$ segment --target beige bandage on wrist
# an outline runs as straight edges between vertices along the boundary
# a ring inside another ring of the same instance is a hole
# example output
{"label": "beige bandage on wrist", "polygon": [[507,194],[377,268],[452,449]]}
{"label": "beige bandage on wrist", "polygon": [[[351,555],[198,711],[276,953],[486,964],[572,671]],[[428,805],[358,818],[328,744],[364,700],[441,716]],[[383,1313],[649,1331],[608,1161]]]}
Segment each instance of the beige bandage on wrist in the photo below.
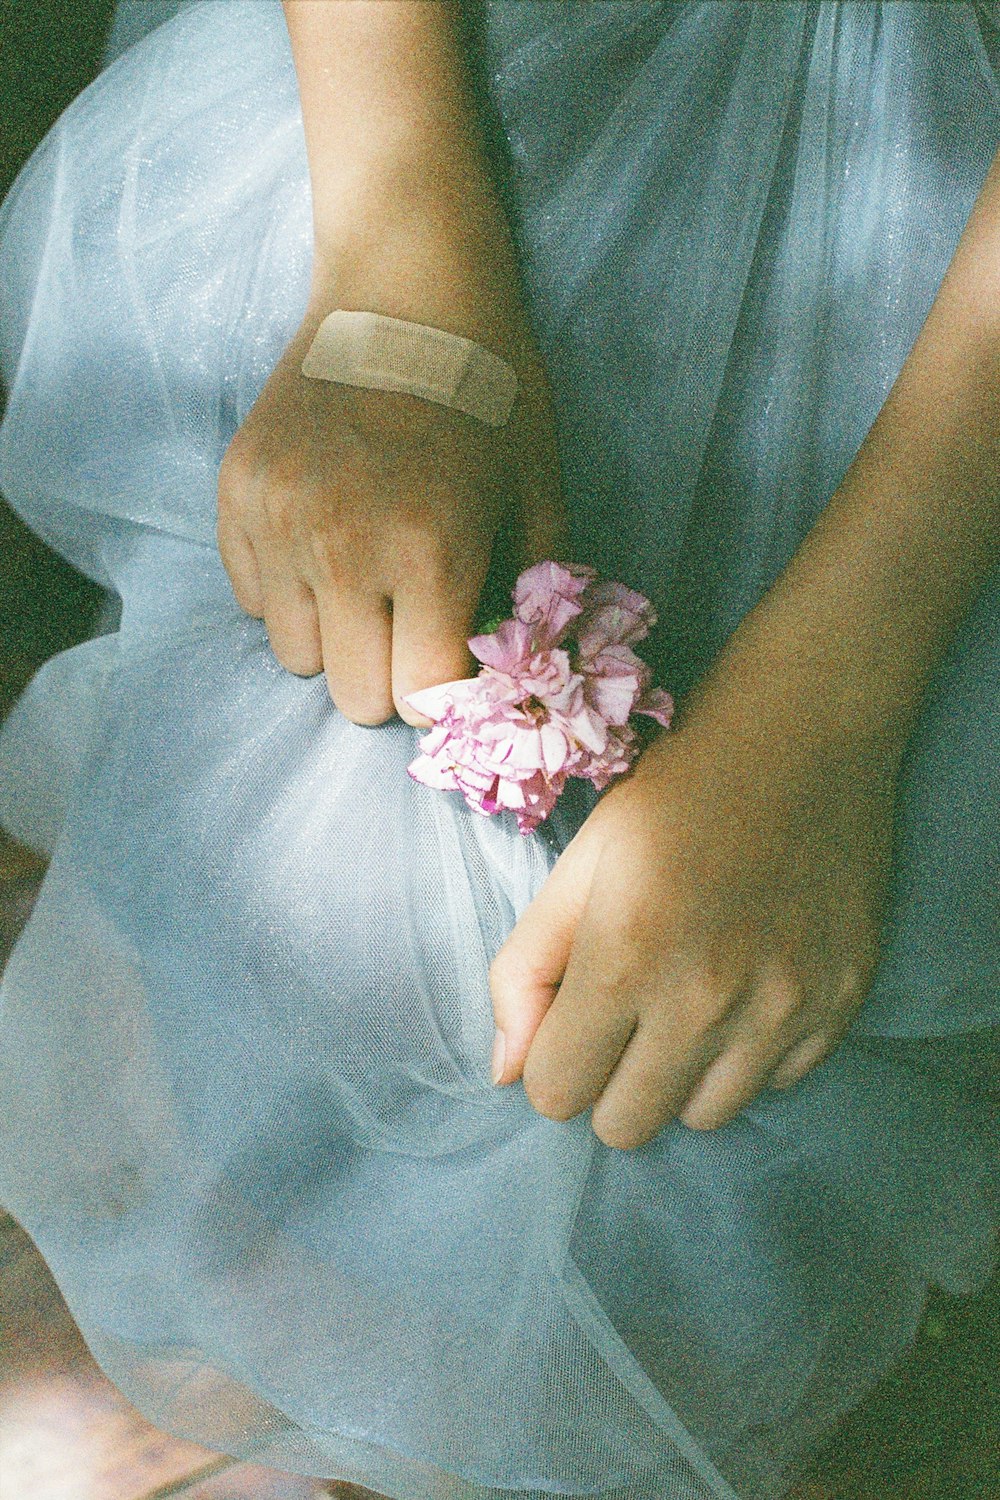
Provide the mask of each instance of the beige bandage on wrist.
{"label": "beige bandage on wrist", "polygon": [[362,387],[407,392],[458,409],[494,427],[506,423],[518,389],[517,374],[508,364],[472,340],[440,329],[371,312],[337,309],[322,321],[301,368],[304,376]]}

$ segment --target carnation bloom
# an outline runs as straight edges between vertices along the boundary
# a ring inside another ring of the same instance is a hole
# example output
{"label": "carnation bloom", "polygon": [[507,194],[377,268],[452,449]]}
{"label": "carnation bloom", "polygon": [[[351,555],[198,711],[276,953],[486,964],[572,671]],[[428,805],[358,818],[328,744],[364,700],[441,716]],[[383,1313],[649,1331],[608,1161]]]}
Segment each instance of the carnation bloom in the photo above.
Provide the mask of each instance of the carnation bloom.
{"label": "carnation bloom", "polygon": [[646,714],[668,728],[674,707],[670,694],[650,684],[650,670],[631,648],[656,622],[655,611],[647,597],[618,583],[599,580],[593,567],[544,561],[521,572],[513,588],[514,615],[490,633],[469,637],[469,648],[482,665],[478,675],[410,693],[405,701],[435,722],[419,742],[421,754],[406,768],[414,779],[434,788],[462,791],[469,806],[485,816],[510,808],[522,834],[530,833],[550,814],[568,776],[587,777],[600,790],[630,766],[641,748],[630,715]]}

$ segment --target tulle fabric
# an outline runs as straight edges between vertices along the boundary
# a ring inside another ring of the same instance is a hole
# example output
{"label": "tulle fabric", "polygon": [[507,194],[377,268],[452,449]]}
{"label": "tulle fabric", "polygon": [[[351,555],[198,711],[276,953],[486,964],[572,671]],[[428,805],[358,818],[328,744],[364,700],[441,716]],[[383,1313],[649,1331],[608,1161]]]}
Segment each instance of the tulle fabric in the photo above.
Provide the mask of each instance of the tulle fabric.
{"label": "tulle fabric", "polygon": [[[197,0],[124,54],[75,102],[23,172],[0,215],[0,362],[11,395],[0,439],[0,485],[32,528],[121,599],[120,626],[47,662],[0,732],[0,817],[53,859],[0,987],[0,1198],[38,1242],[94,1354],[124,1393],[162,1429],[286,1470],[354,1480],[397,1500],[523,1500],[555,1494],[616,1500],[769,1499],[782,1493],[811,1443],[902,1354],[918,1325],[928,1284],[975,1291],[995,1260],[999,971],[994,913],[1000,816],[995,697],[1000,599],[993,577],[951,646],[907,751],[884,958],[867,1004],[834,1056],[789,1091],[764,1093],[722,1130],[694,1133],[675,1121],[636,1151],[605,1148],[583,1116],[555,1123],[489,1081],[489,961],[595,800],[579,782],[534,837],[406,776],[420,732],[398,720],[372,729],[343,718],[318,679],[287,674],[233,596],[214,543],[218,461],[302,315],[311,257],[308,182],[294,76],[278,0]],[[993,6],[512,3],[467,7],[469,54],[519,245],[533,320],[553,378],[575,558],[652,596],[663,619],[646,652],[664,686],[686,690],[795,550],[865,436],[926,313],[1000,138]]]}

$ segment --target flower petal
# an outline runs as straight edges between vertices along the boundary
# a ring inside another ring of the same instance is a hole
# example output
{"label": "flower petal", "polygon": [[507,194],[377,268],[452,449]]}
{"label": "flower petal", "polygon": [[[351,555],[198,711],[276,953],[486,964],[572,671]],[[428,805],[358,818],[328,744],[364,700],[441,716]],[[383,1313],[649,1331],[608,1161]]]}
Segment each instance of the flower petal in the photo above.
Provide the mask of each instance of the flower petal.
{"label": "flower petal", "polygon": [[429,787],[442,790],[458,790],[458,783],[453,770],[443,761],[428,756],[419,756],[406,767],[409,776]]}
{"label": "flower petal", "polygon": [[660,722],[663,727],[669,727],[671,722],[675,706],[672,696],[664,690],[659,688],[651,688],[633,708],[633,712],[647,714]]}
{"label": "flower petal", "polygon": [[551,646],[557,642],[571,620],[581,613],[583,606],[579,599],[596,576],[596,569],[580,564],[563,564],[548,559],[524,570],[516,580],[513,591],[515,618],[533,625],[535,647]]}
{"label": "flower petal", "polygon": [[517,619],[503,620],[494,633],[474,635],[468,638],[467,643],[472,654],[484,664],[504,672],[512,673],[530,659],[532,647],[532,628],[530,624]]}

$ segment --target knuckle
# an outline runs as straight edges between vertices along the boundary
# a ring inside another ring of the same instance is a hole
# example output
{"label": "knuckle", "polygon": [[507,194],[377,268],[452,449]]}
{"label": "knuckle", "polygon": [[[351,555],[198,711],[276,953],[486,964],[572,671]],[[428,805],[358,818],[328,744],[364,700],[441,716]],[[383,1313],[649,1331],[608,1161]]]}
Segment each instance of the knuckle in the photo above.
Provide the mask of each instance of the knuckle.
{"label": "knuckle", "polygon": [[693,984],[688,993],[687,1008],[696,1021],[696,1029],[699,1035],[708,1042],[715,1043],[725,1040],[731,1027],[736,997],[735,986],[707,977]]}
{"label": "knuckle", "polygon": [[393,513],[393,525],[394,541],[402,566],[419,569],[422,576],[449,581],[462,571],[454,557],[452,547],[433,515],[425,510],[406,508]]}
{"label": "knuckle", "polygon": [[240,583],[239,553],[236,533],[232,527],[220,519],[216,528],[216,538],[217,550],[232,584],[237,589]]}
{"label": "knuckle", "polygon": [[434,532],[434,520],[424,493],[393,493],[389,518],[391,531],[398,540],[412,543],[417,548],[423,547]]}
{"label": "knuckle", "polygon": [[840,988],[845,995],[861,998],[867,991],[872,981],[880,957],[881,935],[876,925],[872,925],[870,929],[862,935],[854,955],[843,967],[840,979]]}
{"label": "knuckle", "polygon": [[355,576],[357,569],[357,561],[362,552],[364,539],[361,528],[342,516],[327,516],[321,526],[312,531],[308,539],[308,552],[314,568],[327,579],[346,579],[348,575]]}
{"label": "knuckle", "polygon": [[223,556],[234,542],[238,531],[238,527],[234,517],[220,505],[217,511],[215,527],[215,537],[220,552]]}
{"label": "knuckle", "polygon": [[265,462],[258,464],[258,474],[267,495],[272,503],[287,495],[292,496],[300,493],[307,485],[305,461],[303,453],[295,446],[278,451],[269,453]]}
{"label": "knuckle", "polygon": [[843,1017],[837,1024],[831,1024],[814,1033],[812,1038],[814,1046],[809,1055],[815,1060],[809,1066],[814,1066],[834,1053],[850,1032],[853,1016]]}
{"label": "knuckle", "polygon": [[784,1024],[801,1020],[811,1009],[811,998],[805,985],[797,978],[790,976],[783,976],[775,985],[771,991],[769,1008],[775,1019]]}
{"label": "knuckle", "polygon": [[[649,922],[640,902],[621,901],[613,915],[610,932],[609,957],[614,959],[616,969],[624,971],[634,960],[634,955],[642,951],[649,938]],[[604,865],[610,865],[610,860],[606,860]],[[613,873],[609,871],[610,878],[614,879]]]}
{"label": "knuckle", "polygon": [[307,541],[307,552],[310,564],[315,573],[328,581],[335,579],[339,576],[340,563],[343,553],[338,539],[328,526],[321,531],[311,533]]}
{"label": "knuckle", "polygon": [[273,479],[270,475],[261,495],[261,510],[271,537],[284,549],[296,543],[302,523],[302,511],[300,497],[289,488],[274,486]]}
{"label": "knuckle", "polygon": [[262,610],[255,608],[250,611],[250,601],[257,596],[252,583],[252,575],[248,570],[245,555],[233,537],[228,534],[217,537],[217,549],[234,594],[242,607],[257,615],[262,614]]}
{"label": "knuckle", "polygon": [[701,1034],[712,1041],[723,1039],[728,1034],[733,1006],[733,998],[729,993],[720,996],[714,993],[703,1002],[701,1009]]}
{"label": "knuckle", "polygon": [[851,965],[841,973],[835,987],[835,998],[839,1001],[849,1003],[860,1002],[866,993],[868,986],[867,976],[860,966]]}
{"label": "knuckle", "polygon": [[223,456],[217,475],[217,488],[220,502],[227,505],[232,503],[238,498],[249,483],[253,474],[254,467],[247,444],[237,435],[232,441]]}

